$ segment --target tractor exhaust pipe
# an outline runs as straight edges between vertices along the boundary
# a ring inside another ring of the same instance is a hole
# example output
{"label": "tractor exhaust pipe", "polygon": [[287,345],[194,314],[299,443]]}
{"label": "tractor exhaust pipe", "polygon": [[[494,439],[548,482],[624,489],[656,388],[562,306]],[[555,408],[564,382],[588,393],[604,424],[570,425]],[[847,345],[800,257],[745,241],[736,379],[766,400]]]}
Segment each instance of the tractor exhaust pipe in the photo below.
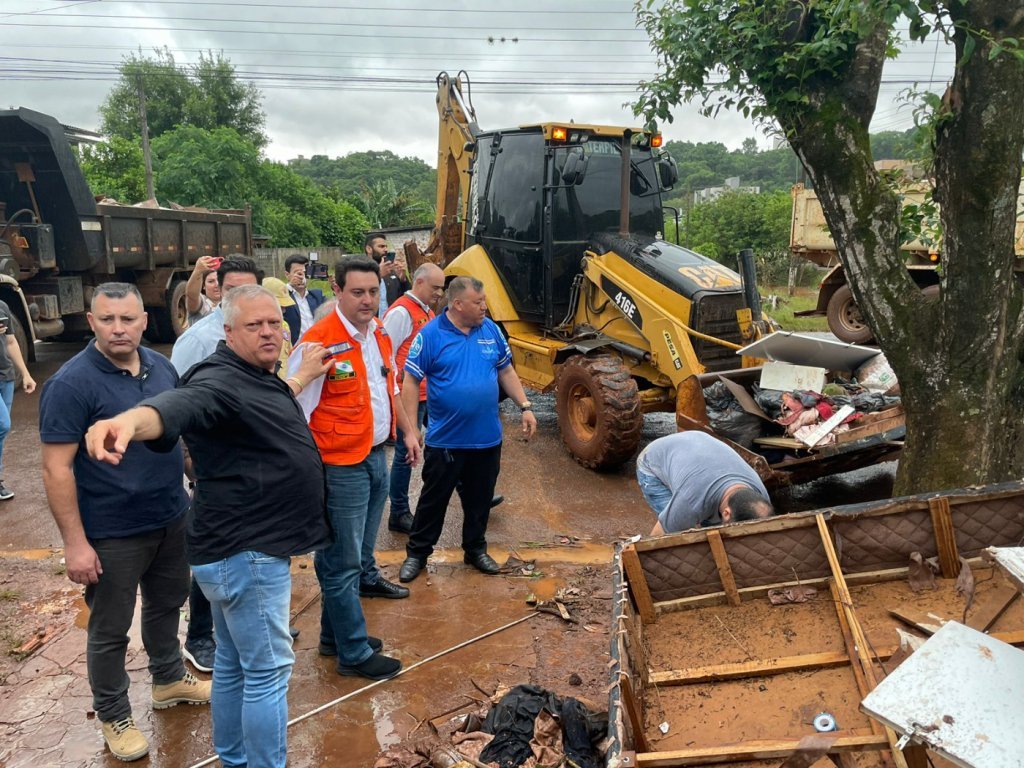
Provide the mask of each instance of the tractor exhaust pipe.
{"label": "tractor exhaust pipe", "polygon": [[756,270],[753,249],[744,249],[739,252],[738,259],[744,294],[745,305],[751,310],[753,321],[761,320],[762,314],[761,302],[756,280]]}

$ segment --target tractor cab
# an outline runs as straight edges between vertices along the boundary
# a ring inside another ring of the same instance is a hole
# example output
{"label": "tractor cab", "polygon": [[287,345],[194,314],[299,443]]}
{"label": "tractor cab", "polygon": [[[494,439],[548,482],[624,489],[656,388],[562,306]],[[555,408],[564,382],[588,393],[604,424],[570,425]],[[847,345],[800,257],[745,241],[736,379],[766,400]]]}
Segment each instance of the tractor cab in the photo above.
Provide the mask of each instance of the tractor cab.
{"label": "tractor cab", "polygon": [[602,126],[546,124],[480,133],[475,137],[466,218],[464,248],[482,244],[500,276],[519,318],[554,329],[572,310],[572,284],[579,273],[584,252],[595,247],[595,235],[618,233],[646,243],[660,239],[663,219],[661,192],[677,179],[673,160],[655,154],[661,138],[648,132]]}

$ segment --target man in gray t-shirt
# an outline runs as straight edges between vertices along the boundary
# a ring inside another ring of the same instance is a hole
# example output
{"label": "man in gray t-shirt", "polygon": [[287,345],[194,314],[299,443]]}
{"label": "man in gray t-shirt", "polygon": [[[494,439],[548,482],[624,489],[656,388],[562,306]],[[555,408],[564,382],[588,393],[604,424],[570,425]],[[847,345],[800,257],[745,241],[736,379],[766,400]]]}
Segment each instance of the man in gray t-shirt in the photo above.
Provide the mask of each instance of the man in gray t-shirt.
{"label": "man in gray t-shirt", "polygon": [[774,513],[766,488],[755,471],[726,444],[701,431],[684,431],[654,440],[642,451],[637,461],[637,478],[642,492],[659,519],[651,535],[660,535],[699,527],[766,517]]}

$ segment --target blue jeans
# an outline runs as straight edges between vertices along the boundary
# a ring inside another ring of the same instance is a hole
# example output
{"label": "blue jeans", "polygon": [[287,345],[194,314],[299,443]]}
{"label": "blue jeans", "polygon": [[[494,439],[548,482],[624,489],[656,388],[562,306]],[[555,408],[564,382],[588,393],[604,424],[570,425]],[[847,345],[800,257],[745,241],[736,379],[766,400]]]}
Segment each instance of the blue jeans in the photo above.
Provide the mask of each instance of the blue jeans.
{"label": "blue jeans", "polygon": [[[0,480],[3,480],[3,449],[6,438],[10,431],[12,422],[11,415],[15,385],[15,381],[0,381]],[[1,336],[0,343],[4,343]]]}
{"label": "blue jeans", "polygon": [[671,500],[673,493],[659,478],[637,469],[637,478],[639,486],[647,502],[651,507],[660,521]]}
{"label": "blue jeans", "polygon": [[359,584],[373,584],[380,576],[374,560],[374,546],[388,492],[388,473],[386,457],[382,447],[375,447],[360,464],[346,466],[326,465],[327,510],[334,541],[327,549],[316,552],[314,563],[322,594],[321,644],[337,648],[339,664],[357,665],[369,658],[372,652],[367,642],[367,629],[359,598]]}
{"label": "blue jeans", "polygon": [[247,550],[214,563],[192,566],[193,575],[211,604],[217,640],[213,677],[212,704],[214,748],[223,766],[247,766],[251,768],[285,768],[287,756],[287,691],[294,658],[288,626],[291,591],[290,559]]}
{"label": "blue jeans", "polygon": [[[406,514],[410,513],[408,490],[412,472],[412,467],[407,461],[407,450],[405,446],[402,431],[397,428],[394,454],[391,466],[390,483],[390,506],[389,521],[393,523]],[[421,401],[418,406],[417,417],[417,427],[422,428],[426,407],[426,401]]]}

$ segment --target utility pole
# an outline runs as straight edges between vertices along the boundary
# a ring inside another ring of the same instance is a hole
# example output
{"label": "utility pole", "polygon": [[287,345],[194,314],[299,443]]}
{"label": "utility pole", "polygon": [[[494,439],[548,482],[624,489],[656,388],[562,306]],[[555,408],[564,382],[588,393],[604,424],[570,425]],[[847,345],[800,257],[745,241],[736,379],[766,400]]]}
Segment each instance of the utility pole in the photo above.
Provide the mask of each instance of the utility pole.
{"label": "utility pole", "polygon": [[145,176],[147,195],[147,199],[155,199],[152,164],[146,106],[145,95],[141,73],[137,74],[137,87],[139,99],[139,105],[141,128],[142,147],[145,170]]}

